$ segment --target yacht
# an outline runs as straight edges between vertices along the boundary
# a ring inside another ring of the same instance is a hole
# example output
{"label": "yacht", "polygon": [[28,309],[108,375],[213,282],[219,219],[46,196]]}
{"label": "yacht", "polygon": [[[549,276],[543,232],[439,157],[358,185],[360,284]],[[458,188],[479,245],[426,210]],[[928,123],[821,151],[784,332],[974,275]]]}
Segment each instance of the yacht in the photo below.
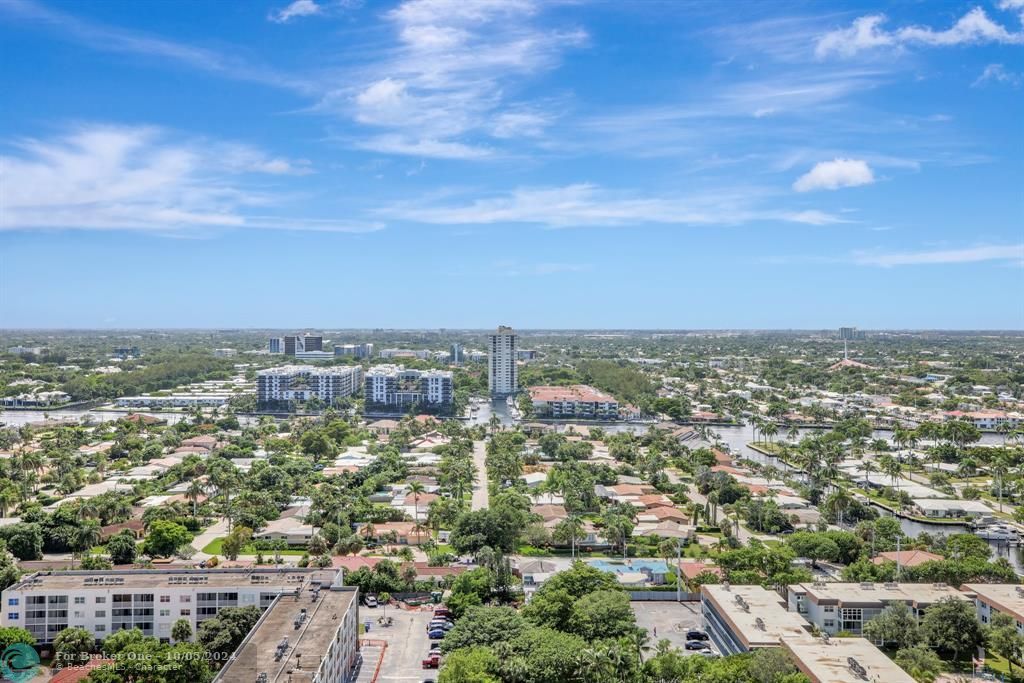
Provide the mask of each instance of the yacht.
{"label": "yacht", "polygon": [[1009,525],[997,523],[979,527],[973,532],[978,536],[986,540],[1007,541],[1019,541],[1019,533],[1017,529]]}

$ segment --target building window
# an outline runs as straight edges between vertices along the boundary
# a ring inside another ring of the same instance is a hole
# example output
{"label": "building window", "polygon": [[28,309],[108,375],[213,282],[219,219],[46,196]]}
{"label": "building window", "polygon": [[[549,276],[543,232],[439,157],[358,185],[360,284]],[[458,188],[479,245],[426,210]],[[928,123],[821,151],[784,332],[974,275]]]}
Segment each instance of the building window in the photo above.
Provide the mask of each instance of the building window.
{"label": "building window", "polygon": [[163,609],[159,610],[159,616],[164,617],[168,617],[170,614],[170,610],[168,609]]}
{"label": "building window", "polygon": [[98,618],[105,618],[106,616],[106,611],[104,610],[96,610],[95,613],[95,617]]}
{"label": "building window", "polygon": [[97,604],[103,604],[107,601],[106,600],[105,596],[99,596],[101,597],[96,597],[95,602]]}
{"label": "building window", "polygon": [[85,604],[85,597],[75,597],[74,600],[74,604],[78,605],[79,604]]}
{"label": "building window", "polygon": [[7,615],[9,620],[17,620],[20,618],[18,612],[12,612]]}
{"label": "building window", "polygon": [[105,632],[106,628],[106,626],[101,624],[102,625],[97,625],[93,628],[97,633],[104,632]]}
{"label": "building window", "polygon": [[15,597],[14,597],[8,599],[8,605],[11,606],[15,606],[19,605],[19,598]]}
{"label": "building window", "polygon": [[823,612],[827,614],[831,614],[835,612],[835,607],[833,606],[824,606],[823,608]]}
{"label": "building window", "polygon": [[191,612],[190,608],[183,608],[181,609],[180,610],[180,615],[183,616],[190,616]]}
{"label": "building window", "polygon": [[161,595],[160,598],[160,602],[163,603],[169,603],[171,599],[171,596],[167,595]]}
{"label": "building window", "polygon": [[190,603],[191,601],[191,596],[189,595],[183,595],[179,596],[179,602],[182,603]]}

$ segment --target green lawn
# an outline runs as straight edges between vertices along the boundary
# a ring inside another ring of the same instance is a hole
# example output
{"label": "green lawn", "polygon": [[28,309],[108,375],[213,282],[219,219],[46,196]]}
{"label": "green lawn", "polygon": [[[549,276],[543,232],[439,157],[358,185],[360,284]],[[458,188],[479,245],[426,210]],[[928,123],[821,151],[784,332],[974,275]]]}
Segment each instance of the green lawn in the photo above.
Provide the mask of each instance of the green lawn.
{"label": "green lawn", "polygon": [[[202,552],[213,555],[223,555],[222,545],[225,538],[221,537],[213,540],[202,549]],[[274,557],[275,551],[267,550],[260,551],[251,543],[245,545],[239,555],[255,555],[261,552],[266,557]],[[303,549],[285,549],[276,552],[283,556],[301,556],[307,552]]]}

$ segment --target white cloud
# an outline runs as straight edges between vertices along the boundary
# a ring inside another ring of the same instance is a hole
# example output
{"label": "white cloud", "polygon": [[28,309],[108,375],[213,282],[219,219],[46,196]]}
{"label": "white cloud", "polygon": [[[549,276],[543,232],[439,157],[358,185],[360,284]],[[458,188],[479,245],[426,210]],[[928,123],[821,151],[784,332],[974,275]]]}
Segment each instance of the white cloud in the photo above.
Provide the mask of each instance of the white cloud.
{"label": "white cloud", "polygon": [[945,31],[922,26],[909,26],[887,32],[881,25],[886,22],[886,16],[878,14],[859,17],[849,27],[829,32],[819,38],[815,48],[815,55],[820,59],[835,55],[842,57],[851,57],[863,51],[884,47],[896,48],[916,44],[932,46],[943,46],[992,43],[1017,44],[1024,43],[1024,32],[1013,32],[989,18],[982,8],[976,7],[964,15]]}
{"label": "white cloud", "polygon": [[824,189],[833,190],[845,187],[851,187],[874,183],[873,173],[866,161],[853,159],[837,158],[831,161],[819,162],[807,173],[796,180],[792,188],[798,192],[805,192]]}
{"label": "white cloud", "polygon": [[906,265],[973,263],[992,261],[1017,261],[1024,262],[1024,243],[1015,245],[1000,245],[978,246],[956,249],[903,252],[857,252],[853,258],[854,262],[860,265],[887,267]]}
{"label": "white cloud", "polygon": [[122,28],[89,21],[44,6],[32,0],[1,0],[0,14],[58,31],[65,38],[99,51],[135,55],[143,58],[165,60],[236,80],[254,82],[309,94],[317,90],[316,86],[304,77],[297,77],[260,64],[254,64],[240,58],[236,55],[169,40]]}
{"label": "white cloud", "polygon": [[631,192],[614,192],[591,184],[581,183],[562,187],[518,188],[506,194],[471,200],[467,203],[442,205],[430,202],[403,202],[381,209],[379,213],[389,217],[429,224],[474,224],[527,223],[556,228],[604,226],[608,227],[651,224],[696,225],[735,225],[755,221],[777,221],[819,225],[847,221],[817,210],[791,211],[762,208],[753,203],[756,192],[744,189],[722,192],[705,191],[688,197],[676,196],[668,197],[646,196]]}
{"label": "white cloud", "polygon": [[528,111],[512,111],[497,115],[494,120],[492,136],[503,139],[521,137],[536,137],[542,135],[545,129],[551,122],[551,118],[543,113]]}
{"label": "white cloud", "polygon": [[851,56],[862,50],[894,45],[896,41],[894,36],[880,29],[880,25],[886,21],[885,15],[868,15],[856,19],[850,27],[830,32],[820,38],[814,51],[819,58],[824,58],[835,52],[841,56]]}
{"label": "white cloud", "polygon": [[549,30],[538,25],[535,19],[544,7],[535,0],[407,0],[383,16],[394,30],[398,45],[352,77],[356,84],[334,89],[323,97],[318,108],[350,116],[363,125],[380,128],[385,131],[356,146],[396,154],[421,154],[423,150],[441,150],[440,157],[474,159],[491,155],[480,152],[488,146],[481,139],[503,139],[538,136],[552,116],[524,103],[509,104],[507,94],[517,82],[556,65],[563,51],[585,41],[584,32]]}
{"label": "white cloud", "polygon": [[154,127],[93,126],[79,129],[49,141],[30,139],[13,142],[14,154],[0,156],[0,230],[63,229],[132,230],[162,233],[187,232],[205,228],[266,228],[352,231],[378,229],[381,224],[251,215],[252,208],[269,205],[275,197],[252,187],[249,174],[290,174],[311,172],[308,162],[269,156],[249,146],[201,139],[178,140],[168,132]]}
{"label": "white cloud", "polygon": [[397,134],[375,136],[359,140],[356,144],[357,148],[388,154],[397,154],[440,159],[477,160],[492,156],[494,150],[484,147],[470,145],[459,142],[412,137]]}
{"label": "white cloud", "polygon": [[323,8],[313,0],[294,0],[290,4],[269,16],[269,20],[279,23],[286,23],[292,19],[298,17],[304,17],[322,14]]}
{"label": "white cloud", "polygon": [[991,81],[1009,84],[1016,87],[1020,85],[1024,80],[1024,74],[1014,72],[1007,70],[1003,64],[996,63],[987,65],[980,76],[973,82],[972,86],[977,87]]}

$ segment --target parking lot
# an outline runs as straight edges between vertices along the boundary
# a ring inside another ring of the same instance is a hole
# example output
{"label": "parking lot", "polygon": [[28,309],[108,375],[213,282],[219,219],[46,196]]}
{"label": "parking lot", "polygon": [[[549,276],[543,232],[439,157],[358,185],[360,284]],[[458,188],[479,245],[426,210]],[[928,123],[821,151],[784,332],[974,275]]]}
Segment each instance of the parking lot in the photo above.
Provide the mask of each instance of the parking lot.
{"label": "parking lot", "polygon": [[376,619],[384,612],[381,608],[360,610],[360,619],[372,619],[371,630],[363,637],[388,641],[388,646],[385,652],[378,682],[411,682],[437,678],[437,670],[423,670],[421,663],[430,650],[430,642],[425,629],[432,616],[432,612],[428,609],[424,611],[408,611],[388,606],[387,615],[393,618],[393,624],[389,627],[378,626]]}
{"label": "parking lot", "polygon": [[[677,603],[673,601],[635,601],[630,603],[636,617],[638,626],[647,630],[652,648],[661,640],[668,639],[672,646],[685,651],[686,632],[691,629],[703,630],[703,623],[700,611],[700,603],[696,602]],[[713,650],[713,645],[709,643]]]}

